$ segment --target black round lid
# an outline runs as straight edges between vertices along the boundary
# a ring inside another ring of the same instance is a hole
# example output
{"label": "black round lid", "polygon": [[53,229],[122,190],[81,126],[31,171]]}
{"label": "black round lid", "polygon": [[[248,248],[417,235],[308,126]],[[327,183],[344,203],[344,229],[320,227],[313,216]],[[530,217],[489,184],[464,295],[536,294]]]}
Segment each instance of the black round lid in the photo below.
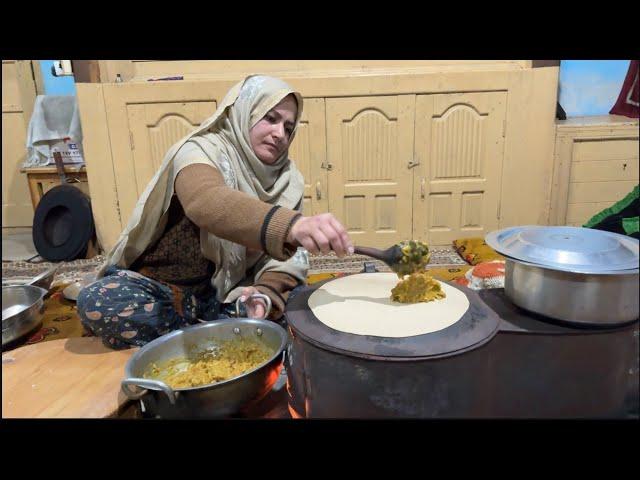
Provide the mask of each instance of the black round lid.
{"label": "black round lid", "polygon": [[352,334],[333,329],[321,322],[309,308],[308,299],[315,290],[326,282],[322,282],[305,288],[288,301],[285,317],[293,333],[315,346],[341,354],[379,360],[401,361],[452,356],[477,348],[491,340],[498,330],[500,319],[480,298],[477,293],[465,287],[448,282],[447,284],[463,292],[469,300],[469,308],[460,320],[446,328],[427,334],[397,338]]}
{"label": "black round lid", "polygon": [[94,232],[94,225],[90,202],[87,196],[78,188],[68,185],[60,185],[49,190],[41,199],[37,206],[34,216],[32,233],[34,245],[39,255],[49,261],[73,260],[83,255]]}

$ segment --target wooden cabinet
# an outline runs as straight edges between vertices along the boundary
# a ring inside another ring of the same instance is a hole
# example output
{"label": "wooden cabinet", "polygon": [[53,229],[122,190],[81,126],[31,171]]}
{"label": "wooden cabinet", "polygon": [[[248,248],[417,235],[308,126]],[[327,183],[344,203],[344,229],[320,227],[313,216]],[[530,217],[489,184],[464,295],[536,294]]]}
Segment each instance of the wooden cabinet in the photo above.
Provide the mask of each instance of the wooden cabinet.
{"label": "wooden cabinet", "polygon": [[136,186],[136,194],[139,196],[160,166],[165,155],[173,144],[198,126],[216,110],[217,106],[216,101],[204,101],[200,102],[127,104],[127,120],[130,127],[130,142]]}
{"label": "wooden cabinet", "polygon": [[[106,84],[101,92],[91,92],[93,97],[103,95],[103,112],[99,112],[100,105],[88,105],[89,100],[83,102],[82,92],[78,92],[84,137],[83,145],[85,152],[90,183],[106,181],[109,177],[113,178],[117,201],[117,211],[120,227],[116,229],[111,212],[106,214],[110,230],[121,230],[126,224],[140,196],[157,170],[170,146],[211,115],[226,92],[224,86],[213,86],[205,82],[194,82],[190,84],[165,83],[148,85],[142,84]],[[95,136],[106,134],[109,144],[107,150],[95,148],[91,138],[91,130],[85,133],[85,124],[103,121],[91,119],[101,117],[98,113],[105,114],[107,131],[98,133],[100,125],[95,125]],[[111,158],[105,166],[99,159],[105,156],[105,152],[109,152]],[[110,231],[104,244],[112,245],[114,232]],[[96,225],[102,228],[100,218],[97,214]],[[114,201],[107,201],[106,205],[112,205]],[[227,83],[227,90],[233,83]],[[85,121],[85,114],[90,120]]]}
{"label": "wooden cabinet", "polygon": [[[22,168],[21,172],[26,174],[34,212],[42,197],[51,189],[62,184],[60,176],[55,166],[46,166],[42,167]],[[90,198],[90,192],[85,166],[65,165],[64,170],[68,185],[71,185],[79,189]]]}
{"label": "wooden cabinet", "polygon": [[[425,240],[433,245],[447,245],[455,238],[484,235],[494,229],[520,224],[544,224],[548,219],[555,125],[554,120],[558,67],[532,69],[516,63],[498,68],[475,66],[468,72],[460,65],[439,71],[434,67],[378,72],[321,74],[309,72],[279,76],[303,94],[305,106],[299,129],[290,149],[290,155],[305,177],[303,212],[308,215],[330,211],[347,227],[355,243],[381,247],[410,238]],[[222,76],[171,82],[135,82],[77,85],[84,136],[84,147],[96,221],[102,245],[109,249],[117,239],[144,188],[153,176],[169,146],[212,114],[228,90],[240,79]]]}
{"label": "wooden cabinet", "polygon": [[438,245],[450,244],[453,239],[468,236],[481,236],[498,227],[501,178],[504,155],[503,146],[505,129],[506,95],[503,91],[436,95],[412,95],[326,99],[326,109],[328,166],[325,173],[320,172],[319,180],[326,175],[328,182],[328,209],[343,222],[355,242],[367,245],[383,246],[411,238]]}
{"label": "wooden cabinet", "polygon": [[498,228],[500,212],[500,193],[504,156],[504,139],[506,123],[506,92],[479,92],[418,96],[416,102],[416,118],[414,160],[413,232],[414,236],[436,245],[450,244],[454,239],[464,237],[483,237],[489,232]]}
{"label": "wooden cabinet", "polygon": [[638,184],[639,170],[639,127],[638,120],[621,116],[607,115],[606,116],[578,117],[558,122],[555,152],[554,182],[551,215],[551,223],[555,225],[565,225],[580,226],[587,222],[592,216],[622,199]]}
{"label": "wooden cabinet", "polygon": [[289,155],[303,175],[305,180],[305,185],[303,203],[303,215],[313,215],[328,211],[328,195],[326,170],[327,166],[325,118],[325,101],[321,98],[304,99],[304,106],[302,118],[294,139],[289,150]]}
{"label": "wooden cabinet", "polygon": [[27,156],[26,142],[28,126],[36,96],[36,86],[33,74],[31,61],[2,60],[2,228],[25,227],[32,227],[34,211],[30,199],[26,176],[19,172]]}
{"label": "wooden cabinet", "polygon": [[329,190],[328,210],[344,224],[355,244],[381,246],[412,238],[412,173],[407,164],[413,157],[413,143],[415,96],[411,95],[398,96],[343,98],[327,99],[327,134],[328,156],[331,167],[327,171]]}

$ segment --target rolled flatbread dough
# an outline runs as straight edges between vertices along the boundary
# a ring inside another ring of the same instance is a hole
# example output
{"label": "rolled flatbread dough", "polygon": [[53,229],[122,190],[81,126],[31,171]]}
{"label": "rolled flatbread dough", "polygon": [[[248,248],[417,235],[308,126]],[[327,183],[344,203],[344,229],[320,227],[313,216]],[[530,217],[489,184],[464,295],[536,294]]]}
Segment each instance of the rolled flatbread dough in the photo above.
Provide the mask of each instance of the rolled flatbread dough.
{"label": "rolled flatbread dough", "polygon": [[461,319],[469,307],[469,301],[462,291],[441,282],[446,298],[425,303],[405,304],[390,301],[391,289],[400,281],[395,273],[362,273],[348,276],[327,282],[310,295],[308,303],[313,314],[323,323],[333,329],[351,334],[398,338],[420,335],[434,332],[447,328]]}

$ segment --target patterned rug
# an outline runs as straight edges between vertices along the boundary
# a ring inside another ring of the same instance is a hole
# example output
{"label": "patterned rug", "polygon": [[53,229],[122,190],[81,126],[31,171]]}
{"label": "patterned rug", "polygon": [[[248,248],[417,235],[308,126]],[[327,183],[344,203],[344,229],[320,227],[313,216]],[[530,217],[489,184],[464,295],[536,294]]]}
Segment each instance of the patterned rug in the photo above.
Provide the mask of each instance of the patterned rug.
{"label": "patterned rug", "polygon": [[[52,287],[64,284],[69,284],[83,279],[87,275],[95,273],[100,265],[104,262],[104,256],[100,255],[89,259],[81,259],[69,262],[63,262],[56,274],[52,283]],[[19,283],[22,281],[27,281],[53,267],[57,263],[45,262],[36,263],[21,261],[2,261],[2,276],[3,282],[8,281],[12,283]]]}
{"label": "patterned rug", "polygon": [[[17,345],[9,346],[4,350],[10,350],[17,347],[52,340],[67,338],[91,336],[83,327],[78,316],[75,302],[66,299],[63,294],[63,289],[71,282],[65,283],[57,280],[58,284],[51,288],[49,296],[45,298],[45,310],[41,328],[30,335],[26,341],[20,341]],[[472,267],[468,265],[441,267],[435,266],[427,267],[433,277],[442,281],[453,281],[463,276]],[[341,278],[350,272],[336,272],[311,273],[306,281],[309,285],[333,278]]]}
{"label": "patterned rug", "polygon": [[[105,258],[101,255],[90,259],[83,259],[64,263],[57,272],[52,283],[50,294],[45,300],[45,310],[42,327],[28,338],[25,344],[30,344],[63,338],[90,336],[84,329],[78,316],[75,302],[67,300],[63,294],[64,288],[74,282],[83,281],[95,274]],[[309,257],[310,267],[307,283],[311,284],[332,278],[338,278],[350,273],[363,272],[365,262],[372,262],[378,271],[385,272],[391,271],[386,265],[369,257],[358,255],[337,258],[334,254]],[[428,269],[437,280],[452,281],[463,276],[470,267],[452,248],[433,249],[431,259]],[[3,283],[15,284],[25,282],[52,267],[54,263],[46,262],[34,263],[22,261],[2,261],[2,275]]]}
{"label": "patterned rug", "polygon": [[[383,262],[361,255],[353,255],[339,258],[332,254],[327,255],[309,256],[310,269],[309,274],[332,272],[342,272],[353,273],[363,271],[365,261],[373,263],[378,271],[389,272],[389,268]],[[99,255],[90,259],[82,259],[63,263],[53,280],[52,286],[67,284],[81,280],[88,275],[95,273],[104,260],[104,255]],[[36,263],[21,261],[2,261],[2,279],[14,282],[26,281],[47,270],[56,264],[48,262]],[[452,247],[442,247],[431,250],[430,266],[463,266],[468,265]]]}
{"label": "patterned rug", "polygon": [[[309,256],[310,267],[309,274],[332,272],[339,272],[354,273],[363,271],[365,262],[373,263],[378,271],[385,272],[390,272],[389,267],[381,261],[362,255],[353,255],[339,258],[334,254],[327,255]],[[431,258],[429,263],[429,267],[464,266],[469,265],[451,246],[431,249]]]}

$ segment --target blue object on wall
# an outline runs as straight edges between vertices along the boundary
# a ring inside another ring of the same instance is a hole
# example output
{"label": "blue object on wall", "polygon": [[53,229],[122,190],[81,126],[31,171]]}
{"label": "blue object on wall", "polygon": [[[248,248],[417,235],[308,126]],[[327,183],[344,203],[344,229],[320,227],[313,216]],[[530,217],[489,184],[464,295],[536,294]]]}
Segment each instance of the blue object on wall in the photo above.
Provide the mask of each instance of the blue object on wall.
{"label": "blue object on wall", "polygon": [[576,116],[607,115],[617,100],[622,85],[629,67],[630,60],[562,60],[560,67],[559,90],[558,100],[568,117]]}
{"label": "blue object on wall", "polygon": [[75,81],[73,76],[65,76],[55,77],[52,73],[52,69],[54,60],[40,60],[40,64],[44,86],[44,94],[49,95],[76,95]]}

